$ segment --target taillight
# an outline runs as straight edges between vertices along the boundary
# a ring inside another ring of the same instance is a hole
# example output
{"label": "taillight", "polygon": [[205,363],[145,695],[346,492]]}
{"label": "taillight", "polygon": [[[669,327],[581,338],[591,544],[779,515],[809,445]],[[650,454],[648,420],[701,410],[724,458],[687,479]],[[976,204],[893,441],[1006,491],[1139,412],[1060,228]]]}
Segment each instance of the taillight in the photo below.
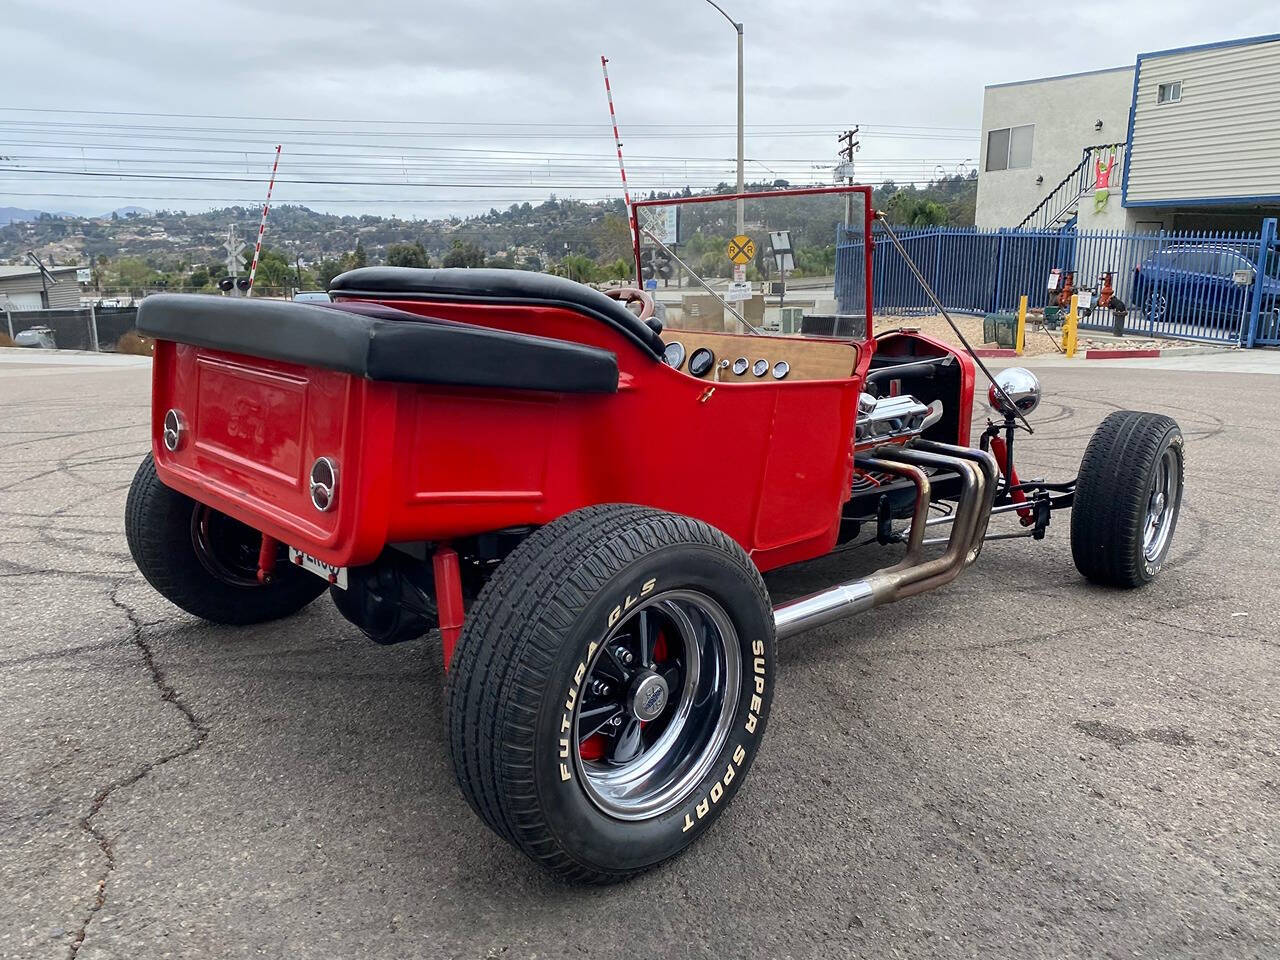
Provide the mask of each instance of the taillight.
{"label": "taillight", "polygon": [[171,452],[177,452],[185,442],[187,432],[185,419],[179,410],[173,408],[166,412],[163,423],[162,436],[164,446]]}
{"label": "taillight", "polygon": [[336,463],[330,457],[320,457],[313,463],[309,477],[309,486],[310,498],[315,508],[321,512],[327,512],[333,509],[337,494],[338,471]]}

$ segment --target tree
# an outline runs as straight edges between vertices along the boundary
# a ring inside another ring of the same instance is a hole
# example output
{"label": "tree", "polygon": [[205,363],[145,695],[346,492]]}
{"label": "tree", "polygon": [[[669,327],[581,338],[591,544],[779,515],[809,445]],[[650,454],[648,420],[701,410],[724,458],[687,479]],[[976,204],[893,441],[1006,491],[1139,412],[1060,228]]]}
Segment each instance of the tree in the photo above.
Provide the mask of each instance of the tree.
{"label": "tree", "polygon": [[452,267],[479,268],[485,264],[485,252],[475,244],[454,239],[452,247],[445,255],[443,259],[443,266],[447,268]]}
{"label": "tree", "polygon": [[621,281],[630,280],[634,275],[634,263],[620,256],[619,258],[599,269],[603,279]]}
{"label": "tree", "polygon": [[624,257],[633,249],[629,223],[624,217],[613,214],[606,214],[594,227],[592,232],[594,243],[601,260],[610,261]]}
{"label": "tree", "polygon": [[320,289],[327,289],[334,277],[346,270],[342,260],[330,258],[322,259],[316,269],[316,280]]}
{"label": "tree", "polygon": [[948,210],[943,204],[924,196],[917,196],[905,191],[899,191],[890,198],[886,208],[890,220],[895,223],[910,226],[934,226],[946,224],[948,220]]}
{"label": "tree", "polygon": [[367,265],[367,256],[361,240],[358,238],[354,253],[352,254],[351,269],[363,267]]}
{"label": "tree", "polygon": [[289,287],[293,285],[296,279],[294,265],[287,260],[284,255],[275,250],[263,248],[260,256],[255,277],[255,286],[270,287]]}
{"label": "tree", "polygon": [[392,244],[387,250],[387,264],[393,266],[424,268],[430,267],[430,258],[426,250],[419,240],[411,244]]}
{"label": "tree", "polygon": [[130,289],[141,288],[152,284],[157,277],[156,271],[144,260],[138,257],[125,257],[117,259],[110,264],[106,272],[106,281],[108,285],[119,286]]}
{"label": "tree", "polygon": [[554,272],[558,275],[580,282],[585,283],[595,279],[597,270],[595,262],[590,258],[580,254],[566,254],[557,265]]}

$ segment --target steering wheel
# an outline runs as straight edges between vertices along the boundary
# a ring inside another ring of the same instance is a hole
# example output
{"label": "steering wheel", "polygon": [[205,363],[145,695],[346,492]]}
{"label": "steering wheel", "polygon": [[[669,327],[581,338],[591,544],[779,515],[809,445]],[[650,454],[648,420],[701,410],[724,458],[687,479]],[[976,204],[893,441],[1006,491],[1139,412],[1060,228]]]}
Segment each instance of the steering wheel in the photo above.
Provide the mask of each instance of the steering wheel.
{"label": "steering wheel", "polygon": [[633,303],[640,303],[640,311],[637,318],[643,321],[647,321],[654,316],[655,308],[655,302],[653,297],[647,292],[638,288],[630,287],[626,287],[602,291],[608,296],[626,305]]}

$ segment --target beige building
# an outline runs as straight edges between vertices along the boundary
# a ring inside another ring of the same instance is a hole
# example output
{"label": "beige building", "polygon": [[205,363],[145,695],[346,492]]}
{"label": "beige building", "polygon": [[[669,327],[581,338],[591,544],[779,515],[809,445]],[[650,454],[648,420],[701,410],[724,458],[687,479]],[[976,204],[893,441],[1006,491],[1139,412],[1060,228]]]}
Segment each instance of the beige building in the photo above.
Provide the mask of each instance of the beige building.
{"label": "beige building", "polygon": [[1280,213],[1280,34],[1143,54],[1131,66],[985,87],[976,217],[978,227],[1033,227],[1153,231],[1161,229],[1257,230],[1262,219]]}
{"label": "beige building", "polygon": [[[982,135],[976,208],[977,227],[1016,227],[1080,165],[1088,147],[1125,141],[1135,68],[1128,66],[1105,70],[988,86],[984,90]],[[1125,221],[1118,197],[1110,197],[1101,215],[1094,218],[1090,196],[1090,227],[1120,229]],[[1108,162],[1111,154],[1109,149],[1098,156]],[[1123,147],[1117,150],[1117,164],[1122,163]],[[1117,166],[1113,180],[1118,186],[1120,170]]]}
{"label": "beige building", "polygon": [[44,276],[35,265],[0,265],[0,311],[20,311],[59,308],[76,308],[80,306],[81,286],[77,279],[77,270],[82,269],[75,266],[54,266],[48,268],[48,276]]}

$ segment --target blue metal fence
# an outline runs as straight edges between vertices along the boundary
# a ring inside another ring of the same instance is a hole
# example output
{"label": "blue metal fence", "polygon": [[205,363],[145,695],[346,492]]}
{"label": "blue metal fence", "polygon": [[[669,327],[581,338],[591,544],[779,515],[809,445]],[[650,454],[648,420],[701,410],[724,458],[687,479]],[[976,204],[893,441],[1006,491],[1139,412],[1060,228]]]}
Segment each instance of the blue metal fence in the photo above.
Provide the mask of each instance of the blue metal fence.
{"label": "blue metal fence", "polygon": [[1259,267],[1257,271],[1260,281],[1253,286],[1249,325],[1244,343],[1250,347],[1261,345],[1280,345],[1280,282],[1276,282],[1274,278],[1280,277],[1280,239],[1277,220],[1271,217],[1264,222],[1259,244]]}
{"label": "blue metal fence", "polygon": [[[1051,270],[1074,273],[1074,288],[1100,292],[1109,273],[1114,298],[1112,307],[1094,309],[1082,317],[1081,326],[1111,330],[1119,304],[1124,306],[1126,333],[1230,343],[1277,343],[1280,335],[1280,257],[1276,253],[1276,223],[1267,219],[1261,232],[1178,232],[1136,233],[1118,231],[1024,230],[931,227],[897,229],[901,242],[949,311],[974,314],[1014,310],[1023,294],[1034,309],[1049,304],[1048,282]],[[919,316],[935,312],[932,303],[899,254],[878,227],[873,237],[874,313]],[[842,231],[837,241],[836,295],[841,313],[859,313],[865,310],[863,241],[859,233]]]}

